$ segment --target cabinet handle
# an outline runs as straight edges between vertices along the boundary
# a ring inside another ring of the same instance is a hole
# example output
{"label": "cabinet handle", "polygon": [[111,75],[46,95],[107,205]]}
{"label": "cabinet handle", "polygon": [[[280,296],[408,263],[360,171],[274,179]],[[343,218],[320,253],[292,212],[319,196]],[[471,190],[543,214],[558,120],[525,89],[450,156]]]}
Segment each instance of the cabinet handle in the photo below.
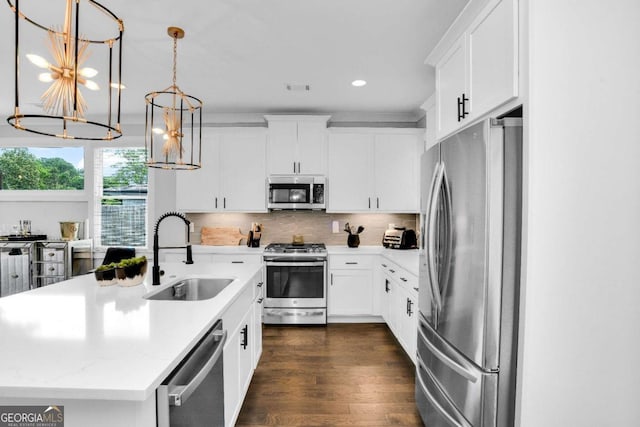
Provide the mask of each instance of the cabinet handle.
{"label": "cabinet handle", "polygon": [[243,261],[233,261],[230,263],[235,264],[242,264],[245,262]]}
{"label": "cabinet handle", "polygon": [[458,109],[458,122],[459,122],[463,119],[469,114],[466,110],[466,102],[470,99],[466,97],[464,93],[463,92],[462,97],[462,98],[458,97],[457,99]]}
{"label": "cabinet handle", "polygon": [[219,198],[215,197],[215,209],[219,208],[218,207],[218,199]]}
{"label": "cabinet handle", "polygon": [[293,172],[295,175],[296,171],[296,164],[297,163],[293,162]]}
{"label": "cabinet handle", "polygon": [[395,273],[395,270],[391,269],[388,270],[392,273]]}
{"label": "cabinet handle", "polygon": [[413,303],[408,297],[407,300],[407,313],[410,318],[413,314],[412,307]]}
{"label": "cabinet handle", "polygon": [[387,280],[385,280],[385,292],[388,293],[390,289],[389,286],[389,281]]}
{"label": "cabinet handle", "polygon": [[265,282],[260,281],[262,282],[258,282],[257,287],[262,287],[264,283]]}
{"label": "cabinet handle", "polygon": [[12,279],[16,279],[19,278],[19,275],[15,274],[13,274],[10,276]]}
{"label": "cabinet handle", "polygon": [[402,282],[407,282],[407,279],[402,277],[400,277],[400,280],[404,281]]}
{"label": "cabinet handle", "polygon": [[357,262],[345,262],[346,265],[356,265],[359,263]]}
{"label": "cabinet handle", "polygon": [[371,209],[371,199],[369,196],[368,201],[368,208]]}
{"label": "cabinet handle", "polygon": [[55,268],[54,267],[50,267],[49,266],[48,271],[55,271]]}
{"label": "cabinet handle", "polygon": [[246,349],[248,345],[248,325],[245,325],[241,332],[241,333],[243,336],[241,343],[242,348],[246,350]]}
{"label": "cabinet handle", "polygon": [[385,264],[381,264],[382,267],[387,268],[387,265]]}
{"label": "cabinet handle", "polygon": [[330,285],[333,286],[333,273],[331,273],[330,278]]}
{"label": "cabinet handle", "polygon": [[378,210],[380,206],[378,205],[380,205],[379,202],[379,197],[376,197],[376,207]]}
{"label": "cabinet handle", "polygon": [[226,209],[226,197],[224,197],[223,200],[223,209]]}
{"label": "cabinet handle", "polygon": [[263,300],[263,298],[259,298],[257,301],[258,304],[262,304]]}
{"label": "cabinet handle", "polygon": [[299,161],[298,163],[298,174],[302,173],[301,172],[301,168],[300,164],[301,165]]}

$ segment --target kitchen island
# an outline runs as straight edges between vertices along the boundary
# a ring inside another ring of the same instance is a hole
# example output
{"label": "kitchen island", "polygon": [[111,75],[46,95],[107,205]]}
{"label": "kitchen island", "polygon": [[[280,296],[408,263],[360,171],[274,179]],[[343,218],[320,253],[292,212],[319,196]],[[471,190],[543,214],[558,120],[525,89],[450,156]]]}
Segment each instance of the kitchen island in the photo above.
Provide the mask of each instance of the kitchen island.
{"label": "kitchen island", "polygon": [[[247,289],[261,273],[262,264],[198,263],[189,266],[181,263],[162,263],[161,267],[167,272],[158,287],[151,286],[151,274],[147,275],[142,285],[128,288],[117,286],[100,287],[92,275],[81,276],[49,286],[0,299],[0,340],[2,344],[0,355],[0,405],[64,405],[66,427],[134,426],[155,427],[155,390],[206,332]],[[200,301],[175,301],[147,300],[143,296],[169,285],[178,278],[189,275],[204,275],[223,278],[234,278],[233,282],[212,299]]]}

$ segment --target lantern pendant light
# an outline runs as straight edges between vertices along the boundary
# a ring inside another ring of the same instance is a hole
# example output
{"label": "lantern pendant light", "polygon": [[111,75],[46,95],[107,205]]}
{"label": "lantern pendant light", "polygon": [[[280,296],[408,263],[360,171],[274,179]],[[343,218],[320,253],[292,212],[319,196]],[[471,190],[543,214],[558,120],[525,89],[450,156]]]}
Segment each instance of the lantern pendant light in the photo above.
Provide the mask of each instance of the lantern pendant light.
{"label": "lantern pendant light", "polygon": [[173,40],[173,80],[172,85],[161,91],[150,92],[145,96],[146,106],[145,135],[146,161],[147,167],[175,170],[193,170],[201,167],[202,112],[202,102],[197,98],[186,94],[180,90],[176,82],[177,56],[177,40],[183,38],[185,33],[180,27],[169,27],[166,32]]}
{"label": "lantern pendant light", "polygon": [[[65,0],[64,11],[48,13],[55,6],[48,0],[33,1],[7,0],[14,14],[15,38],[14,73],[15,77],[14,113],[6,119],[9,124],[18,129],[42,135],[71,139],[96,140],[112,140],[122,136],[120,121],[120,109],[122,62],[122,39],[124,28],[123,22],[107,8],[93,0]],[[29,102],[21,106],[20,102],[31,89],[39,84],[36,80],[49,85],[40,98],[40,102]],[[20,68],[20,52],[26,52],[27,66]],[[42,40],[48,46],[48,59],[38,54],[43,51]],[[57,18],[54,22],[42,22],[50,16]],[[92,65],[97,68],[85,67],[85,63]]]}

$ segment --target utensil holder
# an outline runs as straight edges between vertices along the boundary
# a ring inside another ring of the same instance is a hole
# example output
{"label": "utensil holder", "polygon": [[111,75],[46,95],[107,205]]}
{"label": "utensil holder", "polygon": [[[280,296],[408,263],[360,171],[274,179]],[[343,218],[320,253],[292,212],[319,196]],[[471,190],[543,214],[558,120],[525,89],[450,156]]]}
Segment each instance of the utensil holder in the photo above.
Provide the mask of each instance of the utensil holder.
{"label": "utensil holder", "polygon": [[360,240],[359,235],[355,234],[352,234],[348,235],[347,243],[348,247],[356,248],[359,246],[360,242]]}

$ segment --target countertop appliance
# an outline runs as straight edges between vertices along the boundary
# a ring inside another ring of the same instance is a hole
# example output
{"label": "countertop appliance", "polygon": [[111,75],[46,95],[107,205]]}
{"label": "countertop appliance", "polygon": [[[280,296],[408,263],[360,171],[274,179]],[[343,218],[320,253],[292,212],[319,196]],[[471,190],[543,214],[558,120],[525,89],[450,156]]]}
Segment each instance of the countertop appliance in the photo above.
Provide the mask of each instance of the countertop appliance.
{"label": "countertop appliance", "polygon": [[307,244],[276,243],[267,245],[263,255],[266,267],[266,297],[264,301],[263,324],[326,324],[327,314],[327,251],[324,244]]}
{"label": "countertop appliance", "polygon": [[472,427],[505,427],[513,425],[514,419],[522,209],[522,118],[505,118],[500,120],[485,120],[446,139],[430,149],[422,156],[421,173],[419,314],[416,384],[416,402],[424,423],[431,427],[457,426]]}
{"label": "countertop appliance", "polygon": [[404,227],[395,227],[385,230],[383,238],[383,246],[387,248],[396,249],[413,249],[417,248],[417,238],[415,230],[407,229]]}
{"label": "countertop appliance", "polygon": [[224,388],[223,365],[223,349],[227,335],[227,331],[223,329],[222,320],[219,320],[206,334],[195,347],[161,385],[156,389],[158,427],[197,427],[206,425],[217,426],[224,426]]}
{"label": "countertop appliance", "polygon": [[270,176],[267,181],[267,207],[270,209],[294,210],[301,209],[306,209],[321,210],[325,209],[325,201],[326,179],[324,176],[298,176],[281,175],[277,176]]}

